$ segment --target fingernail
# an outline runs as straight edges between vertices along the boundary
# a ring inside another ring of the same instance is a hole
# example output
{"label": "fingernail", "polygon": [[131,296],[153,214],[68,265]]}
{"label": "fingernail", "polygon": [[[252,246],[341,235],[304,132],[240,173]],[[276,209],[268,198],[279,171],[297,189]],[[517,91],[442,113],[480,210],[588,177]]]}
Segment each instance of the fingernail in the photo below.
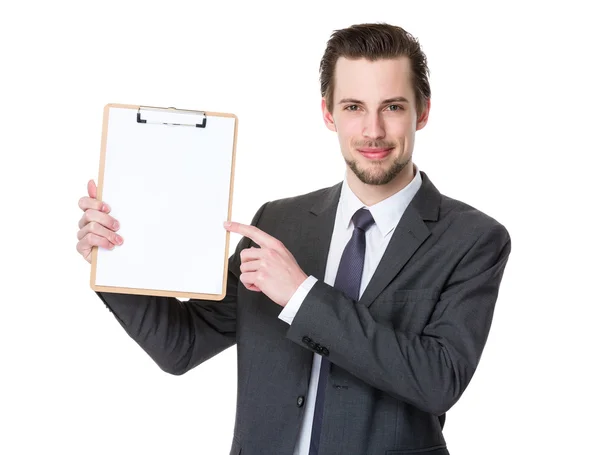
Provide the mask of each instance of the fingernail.
{"label": "fingernail", "polygon": [[229,227],[231,226],[231,222],[227,221],[225,221],[224,224],[225,227]]}
{"label": "fingernail", "polygon": [[110,210],[110,206],[109,208],[108,204],[104,203],[102,209],[102,211],[107,212],[111,211]]}
{"label": "fingernail", "polygon": [[119,245],[123,243],[123,238],[121,236],[117,235],[116,238],[117,242]]}

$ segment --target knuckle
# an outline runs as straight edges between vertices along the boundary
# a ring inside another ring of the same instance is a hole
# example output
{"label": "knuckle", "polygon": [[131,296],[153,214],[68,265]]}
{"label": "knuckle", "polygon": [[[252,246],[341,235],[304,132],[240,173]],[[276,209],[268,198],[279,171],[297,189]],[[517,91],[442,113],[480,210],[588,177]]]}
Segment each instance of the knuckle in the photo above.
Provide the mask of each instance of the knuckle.
{"label": "knuckle", "polygon": [[96,235],[92,233],[88,233],[86,237],[87,237],[87,243],[91,246],[98,246],[99,244],[99,237]]}

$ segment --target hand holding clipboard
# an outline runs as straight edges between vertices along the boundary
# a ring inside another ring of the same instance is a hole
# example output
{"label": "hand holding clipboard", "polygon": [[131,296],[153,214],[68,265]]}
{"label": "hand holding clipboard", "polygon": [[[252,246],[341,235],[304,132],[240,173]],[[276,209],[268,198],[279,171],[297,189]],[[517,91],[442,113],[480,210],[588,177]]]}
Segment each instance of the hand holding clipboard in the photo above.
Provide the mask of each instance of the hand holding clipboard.
{"label": "hand holding clipboard", "polygon": [[88,197],[82,197],[79,201],[79,206],[84,212],[79,222],[77,250],[87,262],[92,263],[92,252],[94,247],[99,247],[111,250],[117,245],[122,245],[124,239],[116,233],[120,227],[119,223],[114,217],[110,216],[110,206],[106,203],[97,199],[97,187],[94,181],[90,180],[88,183]]}

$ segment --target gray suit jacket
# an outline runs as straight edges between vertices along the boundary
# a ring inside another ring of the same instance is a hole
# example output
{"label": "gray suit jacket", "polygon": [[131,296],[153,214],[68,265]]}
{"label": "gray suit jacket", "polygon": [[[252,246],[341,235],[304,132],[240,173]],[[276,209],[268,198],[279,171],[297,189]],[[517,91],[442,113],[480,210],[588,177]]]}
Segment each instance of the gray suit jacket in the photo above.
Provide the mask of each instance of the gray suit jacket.
{"label": "gray suit jacket", "polygon": [[321,438],[322,454],[448,455],[442,431],[446,413],[457,401],[472,378],[486,342],[501,281],[512,244],[506,228],[488,215],[440,193],[422,170],[423,184],[400,220],[382,260],[358,303],[322,281],[342,183],[307,194],[263,204],[251,223],[282,241],[294,256],[304,272],[319,279],[306,298],[291,325],[277,318],[282,308],[261,293],[251,292],[239,283],[240,251],[256,244],[243,237],[230,259],[226,298],[220,302],[190,300],[184,304],[173,298],[97,293],[131,337],[167,372],[179,376],[237,342],[238,364],[237,408],[231,455],[291,455],[299,433],[314,351],[327,356],[332,364],[324,410],[324,425]]}

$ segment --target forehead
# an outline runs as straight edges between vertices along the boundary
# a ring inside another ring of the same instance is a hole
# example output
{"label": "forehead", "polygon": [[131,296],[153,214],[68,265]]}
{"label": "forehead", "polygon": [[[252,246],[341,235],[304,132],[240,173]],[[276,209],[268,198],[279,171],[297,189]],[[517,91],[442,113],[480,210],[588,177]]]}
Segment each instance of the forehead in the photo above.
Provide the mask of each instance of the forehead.
{"label": "forehead", "polygon": [[410,100],[414,100],[411,82],[411,75],[410,60],[406,57],[400,57],[392,59],[382,59],[371,61],[364,58],[358,59],[349,59],[341,56],[336,63],[334,75],[335,79],[334,88],[334,101],[344,98],[355,98],[367,101],[385,99],[399,96],[403,96]]}

